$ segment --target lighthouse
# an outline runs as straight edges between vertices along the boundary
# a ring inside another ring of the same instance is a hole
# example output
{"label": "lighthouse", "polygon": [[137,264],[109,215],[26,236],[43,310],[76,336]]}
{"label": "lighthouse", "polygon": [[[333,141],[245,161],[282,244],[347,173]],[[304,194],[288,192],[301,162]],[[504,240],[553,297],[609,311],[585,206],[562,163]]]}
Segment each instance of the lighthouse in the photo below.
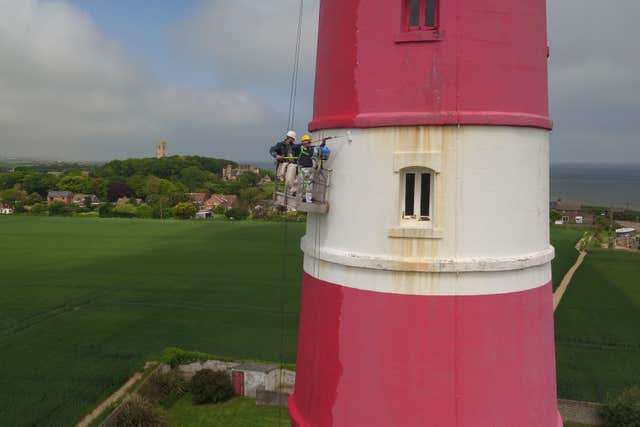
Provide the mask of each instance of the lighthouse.
{"label": "lighthouse", "polygon": [[548,111],[546,0],[321,0],[314,111],[310,129],[316,138],[335,137],[328,142],[333,154],[326,167],[332,170],[326,213],[310,213],[301,245],[304,255],[296,385],[288,403],[293,426],[558,427],[562,425],[557,406],[550,260],[555,254],[549,243],[549,133],[552,126]]}

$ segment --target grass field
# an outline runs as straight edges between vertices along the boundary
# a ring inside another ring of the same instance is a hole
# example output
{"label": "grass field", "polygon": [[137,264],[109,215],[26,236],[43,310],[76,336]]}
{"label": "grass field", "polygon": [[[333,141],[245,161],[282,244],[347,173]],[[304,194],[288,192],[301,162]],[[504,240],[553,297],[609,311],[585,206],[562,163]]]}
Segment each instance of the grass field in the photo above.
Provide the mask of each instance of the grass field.
{"label": "grass field", "polygon": [[0,426],[71,426],[91,408],[115,390],[148,359],[170,345],[238,358],[280,360],[282,335],[284,361],[295,362],[301,259],[299,239],[304,229],[303,224],[287,224],[286,248],[287,270],[283,278],[284,224],[241,222],[192,222],[96,219],[0,217]]}
{"label": "grass field", "polygon": [[640,322],[640,254],[599,249],[591,251],[574,277],[556,313],[556,330],[558,382],[559,397],[581,400],[603,401],[611,394],[617,394],[625,387],[640,384],[640,333],[638,329]]}
{"label": "grass field", "polygon": [[578,229],[561,226],[552,226],[550,232],[550,240],[555,249],[555,257],[552,263],[552,275],[553,289],[555,290],[559,285],[566,273],[575,262],[578,257],[578,252],[575,248],[577,242],[582,238],[584,231]]}
{"label": "grass field", "polygon": [[236,398],[220,404],[196,405],[191,404],[191,395],[186,395],[170,408],[167,413],[167,421],[171,427],[211,427],[215,426],[236,427],[271,427],[288,426],[290,422],[286,408],[280,408],[257,406],[254,399]]}

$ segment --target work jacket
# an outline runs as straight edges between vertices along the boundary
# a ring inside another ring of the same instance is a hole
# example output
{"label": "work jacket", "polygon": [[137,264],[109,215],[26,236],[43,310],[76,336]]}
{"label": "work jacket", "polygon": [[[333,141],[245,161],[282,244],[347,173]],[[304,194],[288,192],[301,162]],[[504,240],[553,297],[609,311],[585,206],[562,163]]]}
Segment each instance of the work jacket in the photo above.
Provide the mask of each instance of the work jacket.
{"label": "work jacket", "polygon": [[302,144],[297,144],[292,148],[293,155],[297,157],[297,163],[299,167],[305,168],[309,168],[313,167],[313,149],[310,145],[309,148],[305,149]]}
{"label": "work jacket", "polygon": [[269,152],[272,157],[276,158],[276,156],[289,157],[289,159],[278,159],[278,162],[293,162],[296,160],[290,157],[294,157],[293,150],[294,144],[287,144],[284,140],[279,142],[270,148]]}

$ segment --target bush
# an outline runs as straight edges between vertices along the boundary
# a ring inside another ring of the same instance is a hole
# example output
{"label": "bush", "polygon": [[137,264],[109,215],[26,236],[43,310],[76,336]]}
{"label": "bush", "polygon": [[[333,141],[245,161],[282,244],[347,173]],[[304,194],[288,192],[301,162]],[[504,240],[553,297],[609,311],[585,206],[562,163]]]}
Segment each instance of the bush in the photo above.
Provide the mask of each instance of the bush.
{"label": "bush", "polygon": [[112,217],[113,213],[114,205],[109,203],[104,203],[99,206],[98,211],[100,217],[105,218]]}
{"label": "bush", "polygon": [[190,388],[193,398],[193,403],[197,404],[210,403],[216,403],[221,402],[233,397],[234,393],[229,376],[225,371],[215,371],[208,369],[204,369],[197,372],[192,379]]}
{"label": "bush", "polygon": [[41,203],[35,203],[31,208],[30,213],[33,215],[42,215],[46,213],[48,209],[46,205]]}
{"label": "bush", "polygon": [[74,212],[73,207],[69,204],[59,201],[55,201],[48,205],[49,213],[52,216],[71,216]]}
{"label": "bush", "polygon": [[175,207],[175,216],[180,219],[189,219],[194,217],[196,213],[196,208],[192,203],[186,202],[178,203]]}
{"label": "bush", "polygon": [[145,204],[140,204],[142,205],[138,205],[136,212],[136,217],[141,218],[152,218],[153,216],[153,209],[149,206]]}
{"label": "bush", "polygon": [[194,351],[189,351],[174,347],[168,347],[163,350],[160,356],[160,361],[169,365],[174,368],[180,365],[192,363],[198,361],[204,361],[214,359],[223,360],[224,358],[206,353]]}
{"label": "bush", "polygon": [[225,211],[225,216],[229,219],[241,220],[245,220],[249,217],[249,212],[246,210],[239,208],[232,208]]}
{"label": "bush", "polygon": [[123,204],[118,204],[113,208],[111,212],[111,216],[115,217],[124,218],[132,218],[136,216],[137,209],[135,205],[127,203]]}
{"label": "bush", "polygon": [[625,390],[618,396],[607,403],[600,412],[606,427],[640,427],[640,387],[633,387]]}
{"label": "bush", "polygon": [[140,389],[140,393],[149,400],[160,404],[167,408],[171,406],[185,394],[187,389],[187,385],[185,381],[177,372],[171,370],[168,372],[162,372],[158,371],[152,375]]}
{"label": "bush", "polygon": [[139,395],[135,394],[122,405],[114,418],[108,425],[120,427],[155,427],[167,425],[162,413],[154,407],[151,402]]}

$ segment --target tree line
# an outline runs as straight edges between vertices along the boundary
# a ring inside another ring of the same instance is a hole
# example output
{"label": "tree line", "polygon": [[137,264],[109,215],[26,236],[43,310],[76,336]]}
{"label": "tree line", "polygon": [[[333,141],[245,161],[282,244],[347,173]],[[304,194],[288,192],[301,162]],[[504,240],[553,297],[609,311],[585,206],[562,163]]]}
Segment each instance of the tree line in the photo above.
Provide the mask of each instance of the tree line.
{"label": "tree line", "polygon": [[[266,176],[273,177],[273,171],[262,171],[258,174],[250,172],[240,175],[237,180],[229,181],[222,180],[222,170],[228,165],[238,167],[237,163],[229,160],[197,156],[174,156],[159,159],[149,158],[114,160],[104,164],[80,168],[76,164],[56,165],[56,169],[40,166],[19,166],[10,171],[0,172],[0,200],[5,204],[16,207],[18,212],[40,212],[46,204],[46,196],[51,191],[68,191],[78,194],[96,195],[101,203],[99,213],[105,217],[113,213],[117,216],[167,217],[175,215],[177,205],[182,204],[178,212],[185,209],[185,203],[189,203],[189,193],[222,194],[238,195],[241,202],[240,209],[248,211],[260,204],[269,204],[272,187],[261,183]],[[61,210],[63,214],[70,214],[69,210],[94,211],[98,209],[87,200],[78,207],[54,205],[52,210]],[[117,207],[112,204],[125,197],[131,199],[131,206]]]}

